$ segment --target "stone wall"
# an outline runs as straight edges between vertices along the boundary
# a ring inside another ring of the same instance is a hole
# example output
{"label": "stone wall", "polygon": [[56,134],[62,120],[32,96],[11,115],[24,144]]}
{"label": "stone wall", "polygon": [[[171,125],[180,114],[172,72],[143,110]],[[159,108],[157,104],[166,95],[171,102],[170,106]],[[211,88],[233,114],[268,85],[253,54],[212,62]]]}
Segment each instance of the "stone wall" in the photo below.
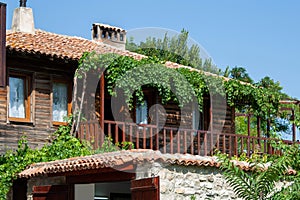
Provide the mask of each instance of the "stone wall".
{"label": "stone wall", "polygon": [[160,176],[160,200],[191,200],[192,196],[194,196],[196,200],[205,200],[216,199],[221,200],[234,199],[238,199],[234,193],[232,189],[226,182],[221,172],[218,168],[212,167],[183,166],[175,165],[163,165],[158,163],[154,163],[150,165],[142,165],[137,168],[137,179],[149,177],[154,176]]}

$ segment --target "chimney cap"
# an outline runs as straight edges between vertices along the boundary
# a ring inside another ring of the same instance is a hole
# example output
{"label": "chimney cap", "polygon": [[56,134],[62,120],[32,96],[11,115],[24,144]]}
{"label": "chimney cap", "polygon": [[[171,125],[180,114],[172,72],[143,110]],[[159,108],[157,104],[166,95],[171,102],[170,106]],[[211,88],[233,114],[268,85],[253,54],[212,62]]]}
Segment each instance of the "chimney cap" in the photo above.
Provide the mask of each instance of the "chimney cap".
{"label": "chimney cap", "polygon": [[26,4],[27,0],[20,0],[20,7],[26,7]]}
{"label": "chimney cap", "polygon": [[115,26],[112,26],[108,24],[98,23],[93,23],[93,26],[98,26],[102,28],[105,28],[110,29],[114,31],[126,32],[125,29]]}

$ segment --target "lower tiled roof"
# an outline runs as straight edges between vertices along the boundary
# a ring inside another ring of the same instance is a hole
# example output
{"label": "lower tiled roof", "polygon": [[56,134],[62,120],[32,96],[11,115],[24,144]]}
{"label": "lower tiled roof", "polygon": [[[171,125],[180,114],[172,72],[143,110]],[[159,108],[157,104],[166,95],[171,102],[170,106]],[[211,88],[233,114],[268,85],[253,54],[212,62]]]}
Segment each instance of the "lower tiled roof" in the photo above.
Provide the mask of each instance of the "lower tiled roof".
{"label": "lower tiled roof", "polygon": [[[117,168],[129,164],[138,164],[159,162],[163,164],[170,165],[188,166],[209,167],[214,167],[218,168],[221,164],[217,161],[217,157],[205,156],[194,155],[188,154],[163,154],[159,151],[148,150],[144,149],[139,149],[135,150],[125,150],[113,152],[92,155],[90,156],[75,157],[66,159],[40,163],[33,164],[29,166],[17,176],[20,178],[29,178],[33,177],[46,175],[51,174],[52,176],[58,173],[74,172],[86,170],[91,170],[105,168]],[[235,165],[245,171],[249,171],[254,169],[250,163],[243,161],[231,160]],[[294,175],[298,172],[292,169],[288,169],[286,173],[290,175]],[[270,163],[262,164],[261,167],[265,169],[269,168]]]}
{"label": "lower tiled roof", "polygon": [[184,154],[163,154],[159,151],[147,150],[139,149],[141,150],[133,150],[112,152],[93,155],[89,156],[77,157],[67,159],[48,162],[39,163],[30,165],[29,167],[19,174],[19,178],[27,178],[49,174],[80,171],[83,170],[99,169],[108,167],[113,168],[131,163],[135,164],[142,163],[148,163],[159,162],[172,165],[195,166],[205,166],[218,167],[221,165],[217,162],[215,157],[203,156]]}

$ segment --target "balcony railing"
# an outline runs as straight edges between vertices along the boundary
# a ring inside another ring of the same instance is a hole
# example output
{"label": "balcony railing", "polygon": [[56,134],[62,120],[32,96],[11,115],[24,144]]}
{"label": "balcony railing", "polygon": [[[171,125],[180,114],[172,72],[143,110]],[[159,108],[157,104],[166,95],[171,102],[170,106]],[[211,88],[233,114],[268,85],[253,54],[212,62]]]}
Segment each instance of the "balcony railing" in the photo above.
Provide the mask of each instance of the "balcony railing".
{"label": "balcony railing", "polygon": [[[223,153],[226,153],[232,156],[235,155],[239,156],[243,153],[249,156],[255,152],[261,154],[275,154],[282,153],[277,151],[272,147],[271,143],[278,142],[280,141],[278,139],[263,137],[258,137],[236,134],[221,133],[208,131],[187,129],[180,129],[168,127],[158,127],[154,125],[146,125],[140,126],[134,123],[121,122],[117,121],[112,121],[104,120],[104,130],[100,128],[100,125],[98,121],[81,122],[78,134],[79,138],[89,141],[95,149],[101,147],[104,141],[104,137],[108,136],[112,138],[114,143],[127,141],[133,144],[135,149],[149,149],[158,150],[164,153],[187,153],[195,155],[213,155],[216,149]],[[292,144],[293,142],[285,140],[282,141],[287,144]]]}

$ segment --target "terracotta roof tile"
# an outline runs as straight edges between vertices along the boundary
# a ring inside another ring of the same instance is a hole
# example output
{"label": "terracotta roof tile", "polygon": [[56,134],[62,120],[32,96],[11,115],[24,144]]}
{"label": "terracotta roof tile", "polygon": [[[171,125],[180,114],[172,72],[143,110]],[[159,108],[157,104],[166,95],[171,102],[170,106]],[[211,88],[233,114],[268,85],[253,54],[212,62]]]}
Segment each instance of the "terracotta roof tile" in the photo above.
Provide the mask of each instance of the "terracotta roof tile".
{"label": "terracotta roof tile", "polygon": [[[205,156],[194,155],[186,154],[163,154],[159,151],[148,150],[144,149],[139,149],[137,150],[121,151],[98,154],[89,156],[77,157],[61,160],[33,164],[29,166],[22,172],[17,175],[21,178],[27,178],[45,175],[50,174],[62,173],[67,172],[74,172],[78,171],[95,169],[108,168],[117,168],[124,165],[133,163],[134,164],[140,164],[147,163],[160,162],[167,165],[169,164],[171,165],[207,167],[220,167],[221,164],[217,161],[217,157]],[[254,170],[251,164],[244,161],[240,161],[232,160],[233,163],[240,168],[246,171]],[[286,172],[290,175],[296,175],[297,171],[290,169]],[[271,163],[262,165],[261,167],[267,169]]]}
{"label": "terracotta roof tile", "polygon": [[[6,36],[6,48],[13,51],[22,52],[33,54],[43,54],[47,56],[55,57],[63,59],[79,60],[84,52],[90,52],[95,51],[100,54],[111,53],[115,53],[119,55],[128,56],[138,60],[142,59],[147,57],[147,56],[125,50],[122,50],[109,45],[103,43],[99,41],[95,41],[86,39],[79,37],[73,36],[69,36],[53,33],[48,32],[41,30],[35,30],[35,34],[26,33],[18,32],[12,32],[8,30]],[[193,68],[189,66],[186,66],[172,62],[168,61],[165,64],[166,67],[171,68],[186,68],[192,71],[196,71],[205,75],[209,76],[220,77],[227,81],[231,79],[225,77]],[[240,82],[243,84],[250,84],[248,83]]]}
{"label": "terracotta roof tile", "polygon": [[115,53],[120,55],[129,56],[139,60],[146,56],[139,54],[119,49],[103,43],[85,39],[83,38],[72,36],[67,36],[48,32],[40,30],[36,30],[34,34],[25,33],[19,32],[14,32],[8,31],[6,35],[6,46],[8,50],[11,50],[33,54],[43,54],[48,56],[61,58],[64,59],[70,59],[77,60],[81,57],[84,52],[88,52],[95,51],[102,54],[107,53]]}
{"label": "terracotta roof tile", "polygon": [[64,172],[70,172],[93,169],[98,169],[108,167],[117,167],[122,165],[131,163],[135,164],[149,162],[151,163],[156,162],[161,162],[167,164],[177,165],[192,166],[207,166],[218,167],[221,165],[217,162],[215,157],[209,157],[197,156],[185,154],[163,154],[158,151],[148,150],[144,150],[139,150],[122,151],[99,154],[88,156],[71,158],[67,159],[54,161],[50,162],[39,163],[30,165],[28,168],[19,174],[19,178],[28,178],[42,175],[59,173]]}

